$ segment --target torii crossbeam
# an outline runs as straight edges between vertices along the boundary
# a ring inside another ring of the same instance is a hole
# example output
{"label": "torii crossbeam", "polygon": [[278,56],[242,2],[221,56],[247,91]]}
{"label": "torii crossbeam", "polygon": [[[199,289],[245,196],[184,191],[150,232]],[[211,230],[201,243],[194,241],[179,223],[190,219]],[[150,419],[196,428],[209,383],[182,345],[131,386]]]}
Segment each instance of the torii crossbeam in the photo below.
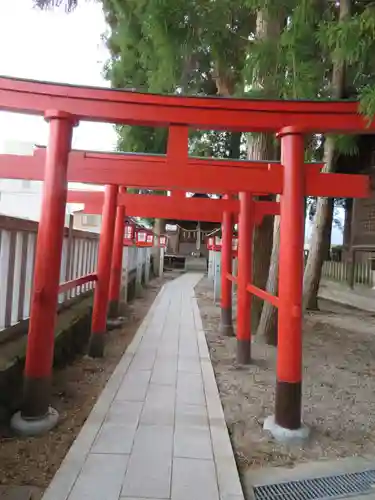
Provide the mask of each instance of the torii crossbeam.
{"label": "torii crossbeam", "polygon": [[[117,199],[117,205],[125,207],[127,216],[147,218],[158,218],[167,219],[173,217],[180,220],[194,220],[214,222],[221,222],[225,211],[235,215],[237,220],[240,206],[238,200],[230,199],[178,198],[166,196],[147,194],[141,194],[119,193]],[[100,192],[88,191],[69,190],[67,199],[68,203],[77,203],[85,205],[84,212],[90,214],[101,214],[104,201],[104,193]],[[279,215],[279,203],[270,201],[254,201],[255,213],[255,223],[259,224],[265,215]]]}
{"label": "torii crossbeam", "polygon": [[[105,153],[92,153],[72,150],[69,154],[69,164],[67,174],[68,182],[82,182],[102,185],[107,184],[125,185],[131,187],[160,189],[167,188],[173,190],[182,189],[186,191],[224,193],[241,191],[245,186],[253,192],[268,194],[280,194],[283,190],[283,166],[278,162],[214,160],[189,158],[184,166],[170,160],[164,155],[144,155]],[[323,163],[305,163],[306,171],[305,192],[311,196],[323,196],[338,197],[361,196],[366,180],[359,176],[321,173]],[[0,156],[0,174],[2,178],[17,179],[44,180],[44,165],[46,158],[46,149],[38,147],[32,156],[4,154]]]}
{"label": "torii crossbeam", "polygon": [[[27,159],[15,159],[11,167],[3,162],[12,160],[8,157],[0,164],[0,175],[11,178],[31,178],[28,169],[33,161],[39,172],[44,158],[44,185],[42,211],[37,242],[34,281],[25,371],[25,395],[22,410],[15,420],[25,425],[32,421],[50,428],[56,421],[49,412],[49,393],[54,343],[53,338],[58,292],[63,229],[68,180],[107,184],[103,210],[103,233],[109,237],[101,238],[94,308],[105,308],[109,285],[103,270],[112,257],[115,211],[119,186],[138,187],[160,187],[172,190],[240,194],[238,266],[238,307],[237,338],[243,361],[250,362],[249,293],[261,293],[251,283],[251,254],[254,219],[252,193],[281,194],[280,221],[279,296],[271,300],[278,305],[278,346],[275,414],[270,427],[275,436],[297,433],[301,429],[302,334],[302,298],[304,225],[304,196],[360,197],[367,196],[369,189],[369,178],[357,176],[342,177],[320,173],[317,167],[304,166],[304,136],[313,133],[374,133],[375,122],[368,123],[359,113],[358,102],[273,101],[242,99],[202,98],[153,95],[107,89],[78,87],[0,77],[0,109],[44,115],[50,123],[50,135],[46,153],[37,151],[35,157]],[[105,121],[113,123],[169,127],[167,155],[158,159],[152,156],[146,166],[133,157],[105,158],[105,166],[98,154],[71,153],[72,130],[79,120]],[[281,164],[257,164],[223,161],[190,159],[188,153],[189,131],[191,129],[272,132],[280,134],[282,156]],[[97,324],[91,338],[90,353],[100,353],[106,324]],[[85,168],[77,171],[77,161],[84,164]]]}
{"label": "torii crossbeam", "polygon": [[358,102],[285,100],[241,99],[230,99],[172,96],[159,95],[100,88],[82,87],[21,79],[0,77],[0,102],[3,110],[43,115],[47,109],[62,110],[75,116],[77,120],[99,121],[113,123],[168,127],[172,124],[201,129],[225,130],[245,132],[277,132],[286,127],[296,127],[305,134],[317,132],[336,133],[372,133],[375,129],[375,122],[368,123],[359,112]]}

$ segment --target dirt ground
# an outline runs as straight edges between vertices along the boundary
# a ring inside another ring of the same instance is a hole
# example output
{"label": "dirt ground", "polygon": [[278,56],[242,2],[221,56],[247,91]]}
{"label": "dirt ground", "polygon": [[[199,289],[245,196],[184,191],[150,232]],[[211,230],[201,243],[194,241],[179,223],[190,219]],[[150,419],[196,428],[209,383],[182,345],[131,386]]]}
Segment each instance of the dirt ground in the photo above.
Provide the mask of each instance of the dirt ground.
{"label": "dirt ground", "polygon": [[138,298],[127,306],[126,322],[123,329],[111,331],[107,341],[104,359],[94,360],[87,357],[77,358],[73,364],[55,372],[53,384],[52,406],[60,412],[60,424],[47,435],[37,438],[23,439],[15,438],[7,428],[0,428],[0,485],[31,486],[40,494],[34,497],[39,498],[41,493],[48,485],[89,414],[98,397],[132,339],[161,287],[162,283],[174,277],[174,273],[170,273],[163,279],[154,279],[143,293],[142,298]]}
{"label": "dirt ground", "polygon": [[304,322],[304,348],[303,419],[311,429],[311,438],[302,446],[289,446],[276,443],[261,428],[266,416],[273,414],[274,401],[276,349],[262,344],[259,340],[253,343],[253,353],[254,364],[245,369],[235,369],[234,364],[236,339],[221,336],[218,332],[219,320],[219,307],[213,304],[212,283],[206,277],[196,286],[196,292],[227,422],[243,481],[246,485],[246,472],[262,466],[292,466],[297,463],[324,458],[335,458],[360,455],[375,455],[375,315],[321,300],[321,311],[307,316]]}

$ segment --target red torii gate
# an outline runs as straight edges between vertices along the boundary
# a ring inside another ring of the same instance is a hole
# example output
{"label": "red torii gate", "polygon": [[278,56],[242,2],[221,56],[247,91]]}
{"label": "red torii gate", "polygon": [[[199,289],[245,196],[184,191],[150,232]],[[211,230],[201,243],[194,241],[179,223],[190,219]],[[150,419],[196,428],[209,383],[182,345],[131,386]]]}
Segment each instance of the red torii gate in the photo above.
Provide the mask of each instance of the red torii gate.
{"label": "red torii gate", "polygon": [[[145,194],[138,194],[124,193],[117,196],[117,205],[125,207],[127,216],[136,216],[146,218],[159,218],[166,219],[172,216],[176,219],[185,220],[197,220],[215,222],[221,222],[223,212],[228,211],[238,217],[239,209],[239,200],[233,200],[212,199],[196,198],[181,198],[177,196],[169,196]],[[104,197],[104,193],[92,191],[84,191],[68,190],[68,203],[80,203],[85,205],[84,212],[92,214],[100,214],[103,205]],[[266,204],[264,208],[269,207]]]}
{"label": "red torii gate", "polygon": [[[125,194],[122,187],[117,197],[117,208],[112,265],[109,293],[109,314],[113,317],[118,316],[120,291],[120,280],[122,265],[123,222],[125,213],[129,216],[136,216],[156,218],[167,218],[171,216],[183,220],[202,220],[215,222],[223,220],[223,213],[228,213],[235,221],[238,217],[239,205],[238,200],[231,199],[219,200],[214,200],[199,198],[188,198],[182,197],[173,192],[171,197],[156,195],[134,194]],[[84,204],[84,212],[91,214],[103,214],[104,201],[107,193],[88,191],[69,190],[67,200],[71,203],[79,203]],[[260,224],[266,215],[279,215],[279,203],[270,201],[254,201],[254,225]],[[97,314],[94,307],[93,315]],[[229,230],[232,231],[233,224]],[[106,237],[103,233],[101,237]]]}
{"label": "red torii gate", "polygon": [[[0,78],[0,109],[30,113],[43,114],[50,123],[50,137],[46,153],[42,210],[37,246],[33,297],[32,302],[25,373],[25,390],[24,405],[19,420],[29,426],[50,425],[57,420],[46,407],[53,352],[53,332],[57,299],[69,156],[73,126],[80,120],[92,120],[141,125],[169,127],[167,163],[155,168],[154,174],[167,188],[206,192],[240,192],[240,215],[238,291],[239,312],[238,333],[241,353],[250,347],[248,323],[248,291],[256,292],[250,281],[250,264],[247,258],[251,247],[252,221],[252,192],[281,193],[281,206],[279,297],[270,299],[279,306],[278,330],[279,335],[274,436],[287,431],[298,431],[301,427],[301,333],[302,309],[301,305],[303,266],[302,262],[304,215],[303,205],[305,194],[354,197],[367,195],[368,179],[351,176],[338,182],[335,175],[312,173],[302,167],[304,160],[304,135],[312,133],[361,133],[375,130],[374,121],[368,125],[358,111],[358,103],[351,102],[258,101],[237,99],[187,98],[179,96],[161,96],[103,89],[84,88],[4,78]],[[188,127],[237,131],[278,132],[281,140],[282,167],[241,168],[242,185],[232,182],[242,162],[234,162],[226,172],[220,170],[225,178],[224,186],[208,171],[190,182],[189,178],[194,175],[188,156]],[[136,186],[116,169],[114,164],[103,175],[101,184]],[[167,182],[169,176],[180,176],[180,186]],[[50,362],[40,364],[35,361],[41,358]],[[118,188],[112,185],[107,188],[115,192]]]}
{"label": "red torii gate", "polygon": [[[221,222],[223,217],[223,212],[227,212],[231,213],[234,219],[238,219],[238,215],[240,208],[240,204],[239,200],[192,198],[182,198],[174,196],[172,191],[172,196],[168,196],[149,194],[141,194],[119,193],[117,200],[117,206],[125,206],[127,215],[132,217],[153,218],[160,218],[167,219],[173,216],[175,219],[186,220],[196,220],[214,222]],[[104,193],[96,191],[84,191],[72,189],[68,191],[67,203],[85,204],[84,212],[91,214],[101,214],[104,200]],[[279,215],[279,203],[271,201],[255,201],[255,219],[259,224],[265,215]]]}
{"label": "red torii gate", "polygon": [[[283,183],[283,166],[278,162],[227,160],[214,160],[189,157],[186,161],[172,159],[166,155],[153,155],[87,152],[73,150],[69,154],[69,162],[67,176],[69,182],[82,182],[82,178],[88,183],[105,185],[109,184],[122,185],[126,178],[126,187],[180,190],[197,192],[234,193],[240,192],[244,186],[249,186],[255,194],[281,194]],[[37,147],[32,157],[7,154],[1,155],[2,175],[12,179],[20,179],[39,180],[44,178],[44,166],[46,159],[46,148]],[[338,197],[343,196],[342,189],[349,190],[350,182],[359,183],[351,174],[328,174],[323,180],[321,175],[322,163],[304,163],[306,170],[305,177],[309,187],[309,195]],[[169,127],[175,132],[175,127]],[[169,179],[165,183],[162,179]]]}

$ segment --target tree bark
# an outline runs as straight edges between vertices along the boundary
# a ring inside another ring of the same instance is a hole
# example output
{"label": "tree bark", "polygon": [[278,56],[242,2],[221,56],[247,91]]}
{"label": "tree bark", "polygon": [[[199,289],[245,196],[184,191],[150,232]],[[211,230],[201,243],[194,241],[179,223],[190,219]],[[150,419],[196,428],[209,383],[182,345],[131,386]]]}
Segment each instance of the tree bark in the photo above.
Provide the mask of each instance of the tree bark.
{"label": "tree bark", "polygon": [[[278,313],[277,309],[267,302],[265,302],[263,308],[257,333],[257,336],[266,342],[267,344],[277,346],[277,325]],[[280,220],[276,216],[274,223],[273,247],[271,256],[270,269],[266,287],[266,290],[271,293],[276,295],[278,292],[278,275],[280,232]],[[314,9],[318,12],[323,12],[326,7],[325,0],[312,0],[314,3]],[[306,209],[307,207],[305,198],[305,219],[306,217]],[[321,16],[317,16],[317,21],[321,19]]]}
{"label": "tree bark", "polygon": [[[264,289],[267,281],[272,246],[273,222],[273,217],[265,217],[261,225],[254,231],[253,272],[253,283],[257,286]],[[267,9],[258,11],[256,21],[256,38],[261,41],[280,38],[285,15],[281,9],[278,15],[271,17]],[[275,160],[275,146],[273,136],[265,134],[256,134],[248,137],[247,146],[248,158],[259,160]],[[216,63],[214,77],[216,82],[218,95],[230,97],[233,93],[238,82],[232,71]],[[275,90],[272,86],[275,82],[269,77],[269,73],[268,69],[254,72],[252,84],[253,88],[261,88],[267,94],[275,96]],[[252,332],[256,331],[263,305],[263,300],[253,296],[251,317],[252,321]],[[232,134],[231,140],[231,158],[234,151],[240,148],[241,135]]]}
{"label": "tree bark", "polygon": [[[153,264],[153,271],[155,276],[160,276],[160,254],[161,250],[159,246],[158,246],[154,249]],[[166,224],[164,219],[155,219],[154,224],[154,231],[155,235],[159,236],[165,233],[165,224]]]}
{"label": "tree bark", "polygon": [[[254,232],[253,255],[253,284],[261,289],[265,288],[267,281],[270,263],[273,240],[273,217],[266,216],[261,225],[256,228]],[[266,8],[257,12],[256,29],[256,38],[260,41],[276,40],[279,39],[284,21],[284,13],[282,9],[272,17]],[[258,160],[276,160],[276,147],[273,136],[269,134],[253,134],[248,137],[248,158]],[[270,69],[263,66],[263,70],[254,73],[252,84],[253,88],[261,88],[265,93],[273,96],[277,93],[277,89],[271,87],[274,83],[269,74]],[[251,315],[251,326],[252,332],[256,333],[261,315],[263,306],[263,300],[255,296],[252,296]],[[263,199],[275,199],[272,196]]]}
{"label": "tree bark", "polygon": [[[265,289],[267,281],[270,263],[273,241],[273,216],[266,216],[258,227],[255,227],[253,245],[253,284],[261,289]],[[248,157],[252,159],[261,160],[271,160],[275,159],[275,145],[272,136],[264,134],[259,134],[249,140],[248,147]],[[251,330],[256,334],[263,307],[263,300],[253,295],[251,305]],[[261,198],[272,200],[273,196]]]}
{"label": "tree bark", "polygon": [[[320,283],[325,248],[324,241],[325,232],[327,231],[327,223],[329,222],[330,202],[328,198],[318,198],[314,224],[308,257],[305,269],[303,287],[304,291],[303,302],[303,308],[315,310],[318,309],[318,294]],[[345,93],[345,79],[346,69],[344,60],[337,58],[333,63],[332,86],[332,99],[341,99]],[[333,138],[329,137],[325,140],[324,153],[324,160],[325,166],[323,172],[334,172],[336,168],[337,160],[335,153],[335,144]],[[340,0],[339,23],[345,21],[350,16],[351,8],[351,0]]]}
{"label": "tree bark", "polygon": [[353,200],[354,199],[348,198],[345,201],[345,218],[343,236],[343,250],[347,252],[350,246],[351,238],[352,226]]}
{"label": "tree bark", "polygon": [[[277,346],[277,322],[278,318],[277,309],[273,305],[266,301],[265,300],[258,328],[257,336],[266,342],[268,345]],[[266,286],[266,290],[270,293],[276,296],[278,292],[279,254],[280,240],[280,217],[276,216],[274,220],[273,235],[273,244],[270,262],[269,272]]]}
{"label": "tree bark", "polygon": [[328,201],[327,214],[327,219],[325,227],[325,232],[323,236],[324,240],[323,261],[330,260],[331,251],[331,244],[332,230],[334,210],[334,199],[329,197]]}
{"label": "tree bark", "polygon": [[241,148],[241,143],[242,133],[240,132],[232,132],[230,136],[229,153],[229,157],[234,159],[238,159],[240,158]]}

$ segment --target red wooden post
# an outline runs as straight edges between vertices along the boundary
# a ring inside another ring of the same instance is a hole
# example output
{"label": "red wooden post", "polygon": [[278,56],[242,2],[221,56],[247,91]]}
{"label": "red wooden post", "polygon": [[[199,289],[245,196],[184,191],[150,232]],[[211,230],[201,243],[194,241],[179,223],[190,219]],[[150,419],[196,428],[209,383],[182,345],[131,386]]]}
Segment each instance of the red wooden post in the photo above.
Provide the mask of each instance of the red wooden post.
{"label": "red wooden post", "polygon": [[251,282],[252,274],[252,257],[253,235],[253,228],[254,220],[252,196],[251,193],[241,192],[239,196],[240,202],[240,206],[238,238],[238,270],[237,293],[237,364],[249,364],[251,360],[251,306],[250,295],[247,289],[247,285]]}
{"label": "red wooden post", "polygon": [[125,207],[122,205],[117,206],[115,227],[114,236],[111,270],[109,293],[109,307],[108,312],[109,318],[117,318],[120,314],[119,308],[120,304],[120,296],[122,272],[122,264],[123,254],[124,238],[125,216]]}
{"label": "red wooden post", "polygon": [[298,430],[301,426],[301,390],[302,368],[302,303],[303,279],[304,217],[304,139],[302,134],[290,127],[281,132],[282,162],[284,166],[284,187],[280,205],[281,218],[280,223],[279,286],[278,335],[277,376],[275,412],[275,424],[289,430]]}
{"label": "red wooden post", "polygon": [[89,347],[89,355],[93,357],[102,357],[104,353],[104,337],[107,327],[107,313],[109,298],[109,289],[114,235],[116,211],[118,187],[115,185],[107,185],[105,189],[105,194],[102,215],[102,221],[97,270],[98,279],[95,288],[91,335]]}
{"label": "red wooden post", "polygon": [[64,224],[67,193],[67,175],[68,157],[71,146],[74,118],[69,114],[57,111],[47,111],[45,117],[50,123],[50,127],[45,166],[41,216],[38,229],[32,300],[31,305],[24,379],[24,392],[23,403],[21,412],[13,417],[12,424],[15,429],[26,434],[37,434],[53,427],[57,421],[58,415],[56,411],[49,407],[54,345],[54,331],[56,318],[64,228]]}
{"label": "red wooden post", "polygon": [[232,248],[233,226],[233,217],[231,213],[227,211],[223,212],[222,231],[221,267],[221,326],[220,324],[221,331],[224,335],[231,336],[234,334],[232,320],[232,281],[227,278],[227,274],[232,272]]}

